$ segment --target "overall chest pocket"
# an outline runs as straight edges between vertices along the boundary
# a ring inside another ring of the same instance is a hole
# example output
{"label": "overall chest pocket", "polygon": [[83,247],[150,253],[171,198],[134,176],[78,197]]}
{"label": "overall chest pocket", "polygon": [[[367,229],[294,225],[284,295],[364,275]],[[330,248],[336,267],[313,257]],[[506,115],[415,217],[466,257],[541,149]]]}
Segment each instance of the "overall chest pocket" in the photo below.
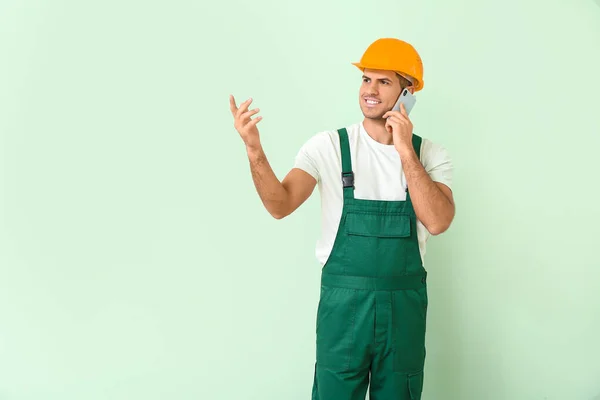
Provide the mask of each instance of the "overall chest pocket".
{"label": "overall chest pocket", "polygon": [[349,212],[346,217],[345,226],[345,231],[347,242],[346,257],[354,265],[364,266],[366,275],[374,273],[373,266],[377,267],[377,275],[400,275],[405,273],[407,252],[411,239],[411,219],[409,215],[384,215],[372,213]]}

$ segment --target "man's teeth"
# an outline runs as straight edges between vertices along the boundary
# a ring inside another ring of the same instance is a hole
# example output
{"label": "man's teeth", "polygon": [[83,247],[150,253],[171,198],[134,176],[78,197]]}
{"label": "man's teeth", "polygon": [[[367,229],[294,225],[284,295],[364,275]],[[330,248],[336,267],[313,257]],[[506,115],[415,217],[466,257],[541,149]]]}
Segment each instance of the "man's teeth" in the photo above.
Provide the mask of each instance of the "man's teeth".
{"label": "man's teeth", "polygon": [[370,100],[366,100],[367,104],[376,105],[374,104],[379,104],[379,102],[378,101]]}

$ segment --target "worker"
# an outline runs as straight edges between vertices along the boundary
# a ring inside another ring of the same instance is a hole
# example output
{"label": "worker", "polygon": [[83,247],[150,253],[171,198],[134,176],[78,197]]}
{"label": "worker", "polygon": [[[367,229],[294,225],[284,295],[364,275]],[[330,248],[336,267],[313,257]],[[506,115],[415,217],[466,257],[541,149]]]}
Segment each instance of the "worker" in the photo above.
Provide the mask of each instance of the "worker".
{"label": "worker", "polygon": [[[293,167],[281,182],[276,176],[262,148],[257,125],[260,121],[259,109],[250,109],[251,98],[237,106],[235,98],[230,95],[230,105],[235,127],[244,143],[254,184],[265,208],[276,220],[288,216],[307,200],[318,184],[321,197],[321,238],[317,241],[316,256],[322,267],[320,294],[316,319],[316,358],[312,391],[312,400],[364,400],[368,389],[370,400],[420,400],[424,381],[426,319],[428,305],[427,272],[424,266],[425,245],[429,237],[446,232],[455,216],[455,205],[451,189],[453,166],[446,148],[413,133],[413,125],[403,103],[398,111],[393,108],[404,88],[412,94],[424,88],[422,59],[411,44],[394,38],[380,38],[367,48],[359,62],[352,63],[362,72],[358,101],[364,118],[360,123],[312,135],[299,150]],[[317,101],[328,101],[320,94]]]}

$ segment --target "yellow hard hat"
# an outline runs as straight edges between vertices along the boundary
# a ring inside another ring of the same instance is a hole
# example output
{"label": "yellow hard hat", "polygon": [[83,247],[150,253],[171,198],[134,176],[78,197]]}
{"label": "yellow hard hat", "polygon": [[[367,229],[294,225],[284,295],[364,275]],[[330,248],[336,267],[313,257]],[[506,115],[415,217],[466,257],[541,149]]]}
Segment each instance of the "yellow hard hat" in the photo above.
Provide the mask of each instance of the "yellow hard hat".
{"label": "yellow hard hat", "polygon": [[416,91],[420,90],[424,87],[423,72],[423,66],[421,58],[413,46],[406,42],[395,38],[381,38],[372,43],[367,49],[359,62],[353,64],[363,71],[367,69],[387,70],[396,72],[413,82]]}

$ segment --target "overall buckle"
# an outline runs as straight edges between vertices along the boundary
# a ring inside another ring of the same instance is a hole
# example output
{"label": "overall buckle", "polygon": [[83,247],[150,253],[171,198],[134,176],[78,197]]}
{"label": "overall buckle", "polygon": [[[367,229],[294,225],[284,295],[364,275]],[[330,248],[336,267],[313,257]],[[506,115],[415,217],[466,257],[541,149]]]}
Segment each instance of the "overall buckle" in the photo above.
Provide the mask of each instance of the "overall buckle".
{"label": "overall buckle", "polygon": [[348,172],[346,173],[342,172],[342,178],[343,188],[347,188],[349,187],[354,188],[354,173],[352,172]]}

